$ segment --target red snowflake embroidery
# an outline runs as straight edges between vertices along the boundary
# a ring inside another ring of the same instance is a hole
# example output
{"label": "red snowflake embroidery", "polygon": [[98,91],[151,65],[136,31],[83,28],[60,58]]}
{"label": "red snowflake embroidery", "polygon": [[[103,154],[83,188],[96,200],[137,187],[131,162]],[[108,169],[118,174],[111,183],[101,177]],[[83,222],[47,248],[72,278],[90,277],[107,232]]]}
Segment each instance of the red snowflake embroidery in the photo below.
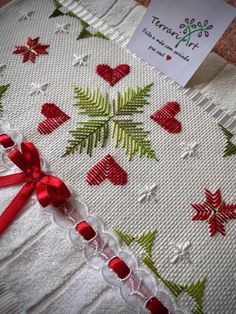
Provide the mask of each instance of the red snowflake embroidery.
{"label": "red snowflake embroidery", "polygon": [[192,204],[192,206],[197,212],[192,218],[192,220],[207,220],[208,222],[211,236],[212,236],[219,232],[223,235],[226,233],[225,228],[225,224],[228,219],[236,219],[236,204],[226,204],[222,199],[221,193],[220,189],[213,193],[205,189],[205,194],[206,200],[201,204]]}
{"label": "red snowflake embroidery", "polygon": [[22,54],[23,56],[23,62],[27,62],[29,60],[33,62],[34,63],[36,59],[36,56],[42,54],[47,54],[49,53],[45,50],[50,46],[48,45],[43,45],[39,43],[39,37],[33,39],[29,37],[27,40],[27,43],[21,46],[15,46],[16,48],[17,49],[13,51],[13,54]]}

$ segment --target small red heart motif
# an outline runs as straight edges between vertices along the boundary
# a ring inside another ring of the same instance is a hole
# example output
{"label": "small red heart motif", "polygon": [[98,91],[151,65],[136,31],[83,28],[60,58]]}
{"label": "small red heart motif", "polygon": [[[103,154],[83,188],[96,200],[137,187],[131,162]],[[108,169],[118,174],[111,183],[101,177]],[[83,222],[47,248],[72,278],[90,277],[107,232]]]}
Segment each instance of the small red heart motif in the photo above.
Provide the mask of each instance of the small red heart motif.
{"label": "small red heart motif", "polygon": [[181,132],[182,126],[181,127],[181,122],[176,119],[175,115],[180,112],[180,105],[176,102],[169,102],[166,104],[151,115],[150,118],[156,122],[166,130],[171,133],[177,133]]}
{"label": "small red heart motif", "polygon": [[53,132],[53,131],[65,122],[71,118],[63,112],[60,108],[53,103],[46,103],[42,105],[41,113],[47,118],[43,120],[45,121],[40,122],[37,129],[41,134],[49,134]]}
{"label": "small red heart motif", "polygon": [[166,60],[168,61],[172,59],[173,58],[169,55],[166,55]]}
{"label": "small red heart motif", "polygon": [[125,185],[127,182],[127,174],[125,170],[118,164],[110,154],[108,154],[100,161],[96,164],[88,171],[86,176],[86,180],[89,185],[99,185],[106,179],[110,180],[114,185]]}
{"label": "small red heart motif", "polygon": [[127,64],[121,64],[114,68],[111,68],[109,65],[105,64],[101,64],[97,66],[96,70],[97,74],[105,80],[112,86],[113,86],[124,77],[130,73],[130,66]]}

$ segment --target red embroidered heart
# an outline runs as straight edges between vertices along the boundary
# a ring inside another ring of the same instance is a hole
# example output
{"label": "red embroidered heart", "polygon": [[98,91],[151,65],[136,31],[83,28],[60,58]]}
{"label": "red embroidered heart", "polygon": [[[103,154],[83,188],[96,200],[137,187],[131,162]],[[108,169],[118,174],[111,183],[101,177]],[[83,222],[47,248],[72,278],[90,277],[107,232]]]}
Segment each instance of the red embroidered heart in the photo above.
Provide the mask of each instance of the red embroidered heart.
{"label": "red embroidered heart", "polygon": [[105,64],[101,64],[97,66],[96,70],[97,74],[103,78],[105,80],[112,86],[113,86],[124,77],[130,73],[130,66],[127,64],[121,64],[114,68],[114,69],[109,66],[110,65]]}
{"label": "red embroidered heart", "polygon": [[51,133],[62,124],[71,118],[67,115],[58,107],[53,103],[46,103],[42,105],[41,113],[47,118],[45,120],[39,123],[37,130],[42,134],[49,134]]}
{"label": "red embroidered heart", "polygon": [[173,58],[169,55],[166,55],[166,60],[168,61],[172,59]]}
{"label": "red embroidered heart", "polygon": [[181,132],[182,127],[181,126],[181,122],[176,119],[175,116],[179,111],[180,113],[180,105],[176,102],[170,102],[165,105],[152,114],[150,118],[156,122],[166,130],[171,133],[177,133]]}
{"label": "red embroidered heart", "polygon": [[86,180],[89,185],[98,185],[102,183],[105,179],[109,179],[114,185],[125,185],[127,182],[127,174],[125,170],[116,162],[110,154],[108,154],[100,161],[91,168],[87,173]]}

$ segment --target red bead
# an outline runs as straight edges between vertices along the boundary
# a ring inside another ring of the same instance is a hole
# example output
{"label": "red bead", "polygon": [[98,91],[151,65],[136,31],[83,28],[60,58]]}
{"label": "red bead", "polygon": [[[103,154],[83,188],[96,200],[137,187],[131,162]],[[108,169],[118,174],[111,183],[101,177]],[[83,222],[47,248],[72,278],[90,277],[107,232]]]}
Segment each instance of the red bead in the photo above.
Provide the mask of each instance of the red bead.
{"label": "red bead", "polygon": [[168,314],[169,312],[167,308],[155,297],[150,298],[146,304],[146,308],[153,314]]}
{"label": "red bead", "polygon": [[117,274],[119,278],[123,279],[127,277],[130,273],[130,270],[126,263],[118,257],[114,257],[109,263],[109,267]]}
{"label": "red bead", "polygon": [[86,241],[88,241],[92,239],[96,236],[96,232],[95,231],[90,224],[89,224],[85,221],[83,221],[78,224],[77,224],[76,228],[77,232],[81,234]]}

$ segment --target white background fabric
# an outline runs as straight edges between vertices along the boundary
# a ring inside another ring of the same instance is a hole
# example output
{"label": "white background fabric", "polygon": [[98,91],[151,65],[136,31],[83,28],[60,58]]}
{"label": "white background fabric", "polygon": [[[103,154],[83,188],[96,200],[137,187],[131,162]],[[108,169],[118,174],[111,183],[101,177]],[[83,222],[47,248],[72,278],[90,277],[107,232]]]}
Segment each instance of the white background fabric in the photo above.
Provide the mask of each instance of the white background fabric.
{"label": "white background fabric", "polygon": [[[153,229],[157,229],[157,235],[154,247],[154,258],[162,275],[181,284],[208,277],[204,303],[205,313],[222,313],[233,314],[236,306],[235,295],[235,238],[236,232],[235,221],[229,221],[226,226],[227,235],[210,238],[207,222],[191,221],[194,211],[190,204],[200,202],[204,199],[204,188],[214,191],[220,186],[224,198],[227,203],[236,203],[235,157],[222,158],[226,141],[215,120],[195,104],[186,96],[174,89],[162,78],[155,74],[125,51],[108,41],[93,38],[76,41],[81,26],[79,20],[68,17],[60,17],[48,19],[54,8],[51,2],[46,0],[38,2],[26,0],[14,2],[9,8],[1,11],[2,63],[7,63],[7,68],[1,82],[11,84],[3,99],[4,117],[37,146],[50,165],[53,174],[61,178],[78,193],[79,197],[87,203],[91,211],[98,213],[111,229],[115,227],[132,234],[136,234]],[[76,251],[68,242],[64,233],[50,224],[49,218],[32,206],[25,209],[17,220],[1,238],[1,275],[8,286],[12,289],[29,313],[134,313],[119,298],[116,291],[108,289],[97,272],[88,268],[80,252]],[[150,98],[150,105],[145,108],[143,114],[137,114],[132,117],[135,121],[144,122],[144,129],[151,131],[149,137],[160,161],[136,157],[132,162],[128,161],[122,148],[114,148],[114,140],[110,138],[105,148],[96,148],[91,159],[84,153],[61,158],[70,137],[69,130],[76,128],[77,122],[87,120],[87,116],[78,115],[78,109],[72,106],[74,102],[74,86],[79,85],[93,89],[98,87],[102,93],[108,92],[110,100],[116,98],[117,91],[123,92],[127,87],[141,86],[154,82]],[[111,154],[128,173],[128,184],[124,186],[113,186],[108,180],[99,186],[89,187],[85,181],[86,173],[95,163],[103,158],[107,153]],[[177,118],[182,122],[183,131],[178,135],[169,134],[149,118],[152,113],[167,102],[172,100],[181,103],[181,111]],[[72,118],[56,130],[50,135],[44,136],[37,133],[37,124],[44,119],[40,112],[42,104],[53,102]],[[23,64],[20,56],[11,54],[16,44],[24,44],[28,36],[33,38],[39,35],[41,44],[50,44],[48,55],[38,57],[35,64],[27,63]],[[120,63],[128,63],[131,67],[131,73],[112,88],[95,73],[96,65],[106,63],[113,67]],[[181,242],[190,239],[193,244],[191,252],[192,265],[185,264],[171,265],[169,260],[172,255],[171,241]],[[140,205],[138,201],[138,186],[144,184],[151,185],[158,184],[157,204],[151,202]],[[198,158],[180,159],[183,142],[199,142]],[[84,67],[73,67],[73,53],[89,53],[88,65]],[[49,84],[46,94],[29,96],[31,82]],[[16,193],[17,187],[1,190],[1,199],[5,207]],[[17,22],[19,11],[36,10],[31,21]],[[55,34],[56,23],[71,23],[69,34]],[[193,303],[189,298],[181,298],[179,302],[190,311]],[[134,246],[134,253],[140,254],[140,247]]]}
{"label": "white background fabric", "polygon": [[[198,90],[208,97],[215,100],[215,102],[219,103],[221,107],[230,112],[236,114],[236,90],[235,86],[236,78],[236,71],[235,66],[228,64],[225,60],[214,53],[210,53],[209,55],[198,70],[194,75],[187,86]],[[116,27],[119,31],[129,37],[132,35],[138,24],[145,12],[146,8],[140,5],[134,0],[91,0],[80,0],[78,3],[92,13],[102,18],[103,21],[108,23],[108,25]],[[62,0],[63,4],[66,1]]]}

